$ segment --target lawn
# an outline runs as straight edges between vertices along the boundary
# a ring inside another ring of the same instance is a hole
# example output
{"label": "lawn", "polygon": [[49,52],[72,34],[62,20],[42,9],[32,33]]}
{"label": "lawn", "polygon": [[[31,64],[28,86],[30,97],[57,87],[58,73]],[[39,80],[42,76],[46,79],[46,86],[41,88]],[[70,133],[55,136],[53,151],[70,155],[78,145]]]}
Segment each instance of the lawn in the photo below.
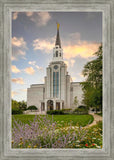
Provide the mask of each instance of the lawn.
{"label": "lawn", "polygon": [[[88,123],[92,123],[94,119],[92,115],[52,115],[54,116],[50,115],[47,115],[47,118],[52,121],[55,122],[57,122],[57,124],[61,124],[63,126],[69,126],[69,124],[73,124],[71,125],[74,126],[78,124],[78,125],[83,127],[87,125]],[[14,119],[20,121],[25,124],[30,124],[30,122],[34,120],[35,116],[36,115],[13,115],[12,118],[12,122],[14,122]],[[41,115],[40,116],[42,120],[42,116],[43,117],[45,116]],[[39,116],[38,114],[37,116]]]}

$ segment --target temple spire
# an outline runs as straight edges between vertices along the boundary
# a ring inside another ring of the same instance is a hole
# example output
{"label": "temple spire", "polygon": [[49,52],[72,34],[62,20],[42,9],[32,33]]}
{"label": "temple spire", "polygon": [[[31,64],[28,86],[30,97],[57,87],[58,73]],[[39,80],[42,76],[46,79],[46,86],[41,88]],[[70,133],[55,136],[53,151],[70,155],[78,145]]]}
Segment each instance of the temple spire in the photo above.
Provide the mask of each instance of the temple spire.
{"label": "temple spire", "polygon": [[59,33],[59,29],[60,25],[61,24],[57,23],[57,32],[56,41],[55,45],[59,45],[60,49],[61,47],[61,43]]}

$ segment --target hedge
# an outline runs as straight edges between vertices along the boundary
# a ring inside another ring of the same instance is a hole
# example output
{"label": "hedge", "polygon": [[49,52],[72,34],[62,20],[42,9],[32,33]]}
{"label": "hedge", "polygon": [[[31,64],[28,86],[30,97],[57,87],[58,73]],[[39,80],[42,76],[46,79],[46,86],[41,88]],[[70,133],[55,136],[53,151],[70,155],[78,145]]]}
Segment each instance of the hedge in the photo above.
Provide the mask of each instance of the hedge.
{"label": "hedge", "polygon": [[52,115],[52,114],[55,115],[63,115],[65,113],[61,110],[49,110],[51,111],[47,111],[47,114]]}

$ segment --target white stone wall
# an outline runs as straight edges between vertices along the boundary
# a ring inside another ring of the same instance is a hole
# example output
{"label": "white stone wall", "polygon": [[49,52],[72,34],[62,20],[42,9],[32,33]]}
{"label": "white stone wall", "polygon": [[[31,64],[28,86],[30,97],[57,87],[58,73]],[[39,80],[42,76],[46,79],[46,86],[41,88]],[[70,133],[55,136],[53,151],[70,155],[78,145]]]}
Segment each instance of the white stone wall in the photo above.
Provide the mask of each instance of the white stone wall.
{"label": "white stone wall", "polygon": [[27,89],[27,107],[32,106],[30,105],[35,105],[40,111],[41,103],[41,99],[42,101],[45,96],[44,93],[45,95],[44,91],[45,85],[39,85],[41,84],[37,85],[31,85],[31,87]]}
{"label": "white stone wall", "polygon": [[79,82],[72,82],[71,85],[73,89],[72,93],[71,91],[72,96],[71,99],[71,106],[74,107],[75,107],[74,104],[74,99],[76,95],[78,100],[78,103],[79,101],[78,106],[83,104],[82,101],[83,97],[83,93],[82,88]]}
{"label": "white stone wall", "polygon": [[66,91],[67,89],[66,94],[66,108],[70,108],[70,75],[67,75],[66,78],[66,83],[67,81],[66,86]]}

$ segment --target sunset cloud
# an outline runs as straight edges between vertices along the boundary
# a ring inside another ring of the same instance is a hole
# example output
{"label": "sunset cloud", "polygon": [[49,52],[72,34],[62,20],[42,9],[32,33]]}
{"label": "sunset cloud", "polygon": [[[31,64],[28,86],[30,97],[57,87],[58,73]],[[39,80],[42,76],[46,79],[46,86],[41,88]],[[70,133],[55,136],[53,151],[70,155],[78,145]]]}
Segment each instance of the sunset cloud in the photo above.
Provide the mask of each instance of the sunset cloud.
{"label": "sunset cloud", "polygon": [[24,84],[24,82],[23,78],[13,78],[12,81],[14,83],[20,84]]}
{"label": "sunset cloud", "polygon": [[18,92],[14,91],[11,92],[11,96],[13,99],[14,96],[20,94]]}
{"label": "sunset cloud", "polygon": [[43,70],[43,68],[37,65],[36,66],[36,61],[30,61],[27,63],[33,66],[37,69],[39,70]]}
{"label": "sunset cloud", "polygon": [[12,45],[18,47],[27,48],[26,43],[27,42],[25,42],[23,37],[17,38],[18,37],[13,37],[12,40]]}
{"label": "sunset cloud", "polygon": [[25,12],[26,16],[30,17],[31,16],[35,13],[31,12]]}
{"label": "sunset cloud", "polygon": [[28,74],[33,75],[35,73],[35,69],[34,71],[33,67],[29,67],[23,70]]}
{"label": "sunset cloud", "polygon": [[12,19],[15,20],[19,17],[18,16],[19,12],[14,12],[13,15]]}
{"label": "sunset cloud", "polygon": [[13,64],[11,68],[13,73],[19,73],[21,71],[14,65]]}
{"label": "sunset cloud", "polygon": [[79,43],[75,45],[71,45],[65,46],[63,48],[64,54],[64,58],[68,59],[72,58],[76,58],[74,57],[79,56],[83,58],[87,58],[95,56],[92,54],[95,53],[97,51],[100,44],[98,43],[92,43],[91,41],[91,43],[84,41],[85,42],[81,41]]}
{"label": "sunset cloud", "polygon": [[[92,42],[77,40],[76,40],[74,44],[74,41],[67,42],[69,41],[64,41],[63,47],[62,47],[63,49],[63,53],[64,59],[72,59],[78,56],[79,56],[83,58],[87,58],[95,56],[93,54],[97,51],[100,44],[101,43]],[[55,42],[54,38],[49,38],[51,39],[44,39],[46,40],[40,39],[35,39],[33,42],[33,49],[36,50],[40,50],[44,52],[45,53],[52,53],[52,52],[54,45],[54,40]],[[78,32],[76,36],[76,32],[73,36],[73,33],[72,36],[76,37],[73,39],[77,39],[75,38],[80,37],[79,33],[78,35]],[[70,63],[74,64],[74,60],[73,59],[71,63],[70,61]]]}
{"label": "sunset cloud", "polygon": [[33,65],[37,64],[36,63],[36,61],[29,61],[28,64]]}
{"label": "sunset cloud", "polygon": [[54,45],[54,42],[50,42],[49,40],[45,40],[37,39],[33,41],[33,44],[34,50],[40,50],[45,52],[46,53],[51,53],[49,52],[53,49]]}
{"label": "sunset cloud", "polygon": [[27,47],[27,43],[25,41],[23,37],[17,38],[18,37],[13,37],[12,40],[12,59],[11,57],[12,61],[18,60],[19,56],[20,57],[24,59],[26,57],[24,57],[26,54]]}
{"label": "sunset cloud", "polygon": [[11,57],[11,61],[16,61],[17,60],[16,57],[12,56]]}
{"label": "sunset cloud", "polygon": [[73,67],[75,62],[75,60],[73,59],[68,59],[63,61],[67,64],[68,67]]}

